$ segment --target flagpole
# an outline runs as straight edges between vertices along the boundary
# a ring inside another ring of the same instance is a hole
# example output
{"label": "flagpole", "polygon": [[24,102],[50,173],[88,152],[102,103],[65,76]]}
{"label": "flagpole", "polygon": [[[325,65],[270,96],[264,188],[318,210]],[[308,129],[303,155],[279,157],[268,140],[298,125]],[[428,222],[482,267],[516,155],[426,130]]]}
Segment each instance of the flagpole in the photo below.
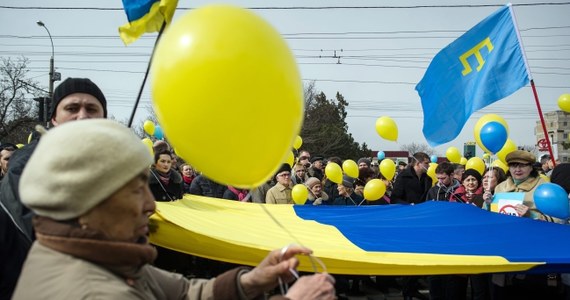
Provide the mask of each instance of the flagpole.
{"label": "flagpole", "polygon": [[508,5],[511,16],[515,29],[523,57],[524,62],[527,72],[537,108],[543,131],[547,142],[548,150],[554,166],[556,166],[555,158],[553,152],[550,140],[546,127],[536,88],[531,73],[522,41],[518,27],[515,14],[511,3],[506,4]]}
{"label": "flagpole", "polygon": [[536,88],[533,80],[530,81],[531,86],[534,96],[538,112],[543,130],[548,147],[549,154],[552,159],[553,166],[556,166],[556,161],[555,163],[556,158],[554,157],[552,148],[549,136],[546,127],[545,122],[540,104]]}
{"label": "flagpole", "polygon": [[139,92],[137,97],[127,125],[130,128],[133,122],[135,114],[143,92],[148,76],[154,54],[158,43],[167,23],[163,21],[152,51],[143,80],[143,81],[140,87]]}

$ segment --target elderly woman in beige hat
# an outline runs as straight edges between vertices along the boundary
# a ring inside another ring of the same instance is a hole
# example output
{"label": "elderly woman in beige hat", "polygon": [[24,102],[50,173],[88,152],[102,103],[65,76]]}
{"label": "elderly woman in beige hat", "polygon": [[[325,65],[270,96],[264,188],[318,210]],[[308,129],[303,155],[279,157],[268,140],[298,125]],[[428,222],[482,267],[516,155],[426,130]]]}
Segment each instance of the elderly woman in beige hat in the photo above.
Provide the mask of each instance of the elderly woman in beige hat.
{"label": "elderly woman in beige hat", "polygon": [[[309,254],[311,250],[301,247],[289,247],[284,251],[272,251],[255,269],[237,268],[210,280],[197,279],[187,280],[181,275],[163,271],[151,265],[156,256],[156,250],[147,241],[149,216],[155,211],[155,202],[148,186],[149,169],[152,159],[148,150],[130,130],[117,122],[100,119],[66,123],[51,130],[43,136],[22,175],[20,189],[23,203],[35,212],[34,226],[37,236],[24,265],[13,299],[252,299],[277,286],[279,277],[287,282],[293,279],[292,270],[298,265],[295,254]],[[334,299],[333,279],[327,273],[301,277],[284,296],[291,299]],[[44,176],[47,171],[51,176]]]}
{"label": "elderly woman in beige hat", "polygon": [[506,159],[509,170],[507,174],[507,179],[495,187],[495,194],[509,192],[520,192],[524,193],[523,204],[518,204],[515,208],[519,216],[527,217],[535,219],[545,220],[553,222],[558,220],[544,214],[538,210],[534,202],[533,196],[534,192],[539,185],[545,183],[544,179],[540,178],[538,173],[533,167],[533,165],[536,161],[536,157],[530,152],[522,150],[516,150],[507,155]]}

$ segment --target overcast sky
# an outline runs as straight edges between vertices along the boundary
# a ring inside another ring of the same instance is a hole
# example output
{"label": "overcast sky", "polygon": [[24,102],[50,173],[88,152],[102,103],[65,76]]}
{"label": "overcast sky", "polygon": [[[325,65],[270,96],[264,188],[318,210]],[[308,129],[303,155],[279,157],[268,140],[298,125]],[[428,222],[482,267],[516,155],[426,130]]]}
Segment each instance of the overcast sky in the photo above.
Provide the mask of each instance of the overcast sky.
{"label": "overcast sky", "polygon": [[[224,1],[252,9],[278,29],[295,53],[304,81],[315,80],[317,90],[322,91],[331,99],[338,90],[349,103],[347,119],[350,131],[358,142],[365,142],[374,150],[398,150],[399,144],[383,140],[377,134],[374,127],[376,119],[381,116],[390,116],[397,122],[400,131],[398,143],[426,142],[421,132],[423,120],[420,98],[414,89],[435,54],[452,41],[505,3],[494,1],[302,1],[283,0],[279,1]],[[127,21],[120,1],[43,1],[3,0],[0,6],[0,57],[24,56],[30,59],[31,76],[47,88],[51,46],[45,30],[35,24],[37,20],[42,20],[52,34],[55,50],[55,64],[62,77],[89,77],[101,87],[107,98],[109,114],[121,120],[128,119],[141,83],[156,35],[148,34],[128,47],[124,46],[117,33],[117,28]],[[554,1],[548,3],[533,1],[513,1],[513,5],[532,73],[536,83],[543,110],[547,112],[558,109],[557,100],[562,93],[570,93],[570,2]],[[455,141],[435,148],[442,156],[448,146],[462,147],[464,142],[473,141],[473,127],[477,119],[485,113],[498,113],[506,119],[510,127],[510,137],[519,145],[535,144],[534,128],[538,115],[530,87],[525,87],[506,99],[502,100],[473,115]],[[220,1],[180,1],[175,19],[193,8]],[[147,84],[137,115],[138,120],[144,119],[151,104],[150,92]]]}

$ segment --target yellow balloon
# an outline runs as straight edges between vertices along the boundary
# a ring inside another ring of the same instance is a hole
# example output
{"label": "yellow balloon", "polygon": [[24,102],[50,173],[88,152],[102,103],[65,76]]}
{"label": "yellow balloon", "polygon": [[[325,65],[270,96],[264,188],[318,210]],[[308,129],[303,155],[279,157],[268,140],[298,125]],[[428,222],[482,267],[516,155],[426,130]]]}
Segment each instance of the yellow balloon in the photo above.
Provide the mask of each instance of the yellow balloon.
{"label": "yellow balloon", "polygon": [[488,153],[484,153],[483,156],[483,160],[488,160],[490,158],[490,154]]}
{"label": "yellow balloon", "polygon": [[496,153],[496,154],[500,161],[506,164],[506,156],[510,153],[518,149],[517,148],[516,144],[510,139],[507,139],[507,140],[505,144],[501,150]]}
{"label": "yellow balloon", "polygon": [[508,166],[506,164],[499,160],[496,160],[492,162],[491,165],[493,167],[502,169],[505,173],[508,171]]}
{"label": "yellow balloon", "polygon": [[550,182],[550,178],[544,174],[540,174],[539,177],[543,179],[544,181],[549,182]]}
{"label": "yellow balloon", "polygon": [[383,116],[383,117],[378,118],[376,122],[376,130],[379,135],[383,138],[390,141],[397,141],[398,135],[398,129],[396,124],[394,120],[391,118],[387,116]]}
{"label": "yellow balloon", "polygon": [[153,136],[155,131],[155,125],[152,121],[148,120],[146,120],[143,124],[143,128],[144,130],[148,135]]}
{"label": "yellow balloon", "polygon": [[153,143],[151,139],[147,138],[144,138],[140,141],[142,141],[142,143],[146,145],[151,155],[154,155]]}
{"label": "yellow balloon", "polygon": [[507,131],[507,135],[509,132],[509,128],[507,122],[500,116],[496,114],[487,114],[483,116],[476,122],[476,123],[474,127],[474,137],[478,146],[486,152],[490,152],[483,144],[480,138],[480,132],[484,125],[490,122],[494,121],[499,123],[503,125]]}
{"label": "yellow balloon", "polygon": [[326,164],[325,171],[325,173],[328,179],[335,183],[339,184],[342,183],[342,171],[341,167],[337,164],[333,162]]}
{"label": "yellow balloon", "polygon": [[345,160],[342,165],[342,168],[345,174],[353,178],[357,178],[359,175],[359,169],[357,163],[353,160],[347,159],[349,160]]}
{"label": "yellow balloon", "polygon": [[373,179],[366,183],[366,184],[364,188],[364,199],[368,200],[369,201],[374,201],[378,200],[385,194],[386,190],[386,186],[382,180],[378,179]]}
{"label": "yellow balloon", "polygon": [[479,174],[483,175],[486,167],[484,162],[481,158],[477,157],[471,157],[467,162],[465,166],[465,169],[473,169],[479,172]]}
{"label": "yellow balloon", "polygon": [[467,159],[465,157],[461,157],[461,160],[460,158],[459,164],[465,166],[467,162]]}
{"label": "yellow balloon", "polygon": [[[260,185],[271,177],[286,158],[302,124],[304,107],[302,80],[293,54],[280,34],[267,22],[251,11],[229,5],[207,5],[189,12],[178,19],[166,30],[158,45],[153,59],[152,86],[153,103],[161,126],[169,140],[189,163],[216,182],[242,188],[250,188]],[[232,160],[219,159],[227,155],[228,147],[232,149]],[[263,149],[252,160],[251,149]]]}
{"label": "yellow balloon", "polygon": [[294,154],[291,152],[289,152],[289,154],[287,158],[286,163],[290,165],[293,169],[294,161],[295,161]]}
{"label": "yellow balloon", "polygon": [[461,159],[461,155],[459,149],[455,147],[451,146],[453,147],[449,147],[446,151],[446,156],[449,161],[453,163],[459,163]]}
{"label": "yellow balloon", "polygon": [[559,97],[558,101],[558,105],[560,108],[562,110],[568,113],[570,113],[570,94],[563,94]]}
{"label": "yellow balloon", "polygon": [[432,186],[434,186],[437,182],[437,178],[436,173],[435,171],[438,165],[437,163],[430,163],[430,165],[427,171],[427,175],[432,179]]}
{"label": "yellow balloon", "polygon": [[302,146],[303,142],[302,138],[299,136],[298,135],[295,139],[293,146],[294,149],[297,150]]}
{"label": "yellow balloon", "polygon": [[307,201],[308,195],[308,187],[303,184],[296,184],[292,189],[291,193],[293,201],[297,204],[302,205]]}
{"label": "yellow balloon", "polygon": [[379,169],[381,173],[387,180],[391,180],[394,178],[396,167],[395,162],[390,159],[383,159],[380,164]]}

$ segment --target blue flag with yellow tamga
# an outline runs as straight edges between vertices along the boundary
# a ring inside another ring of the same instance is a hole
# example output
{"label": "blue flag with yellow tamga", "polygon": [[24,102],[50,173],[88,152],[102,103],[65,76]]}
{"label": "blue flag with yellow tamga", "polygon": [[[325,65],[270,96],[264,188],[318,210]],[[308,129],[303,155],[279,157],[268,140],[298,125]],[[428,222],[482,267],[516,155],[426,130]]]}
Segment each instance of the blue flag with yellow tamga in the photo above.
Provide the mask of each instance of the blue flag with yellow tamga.
{"label": "blue flag with yellow tamga", "polygon": [[420,95],[424,114],[423,134],[430,145],[435,146],[451,141],[460,133],[465,123],[472,113],[508,96],[529,83],[530,77],[520,42],[512,13],[510,3],[489,16],[438,53],[431,62],[422,80],[417,84],[416,89]]}
{"label": "blue flag with yellow tamga", "polygon": [[163,23],[169,24],[171,21],[177,6],[178,0],[123,0],[123,6],[129,22],[119,27],[119,33],[121,38],[125,44],[129,44],[133,42],[146,32],[158,32],[162,26]]}

